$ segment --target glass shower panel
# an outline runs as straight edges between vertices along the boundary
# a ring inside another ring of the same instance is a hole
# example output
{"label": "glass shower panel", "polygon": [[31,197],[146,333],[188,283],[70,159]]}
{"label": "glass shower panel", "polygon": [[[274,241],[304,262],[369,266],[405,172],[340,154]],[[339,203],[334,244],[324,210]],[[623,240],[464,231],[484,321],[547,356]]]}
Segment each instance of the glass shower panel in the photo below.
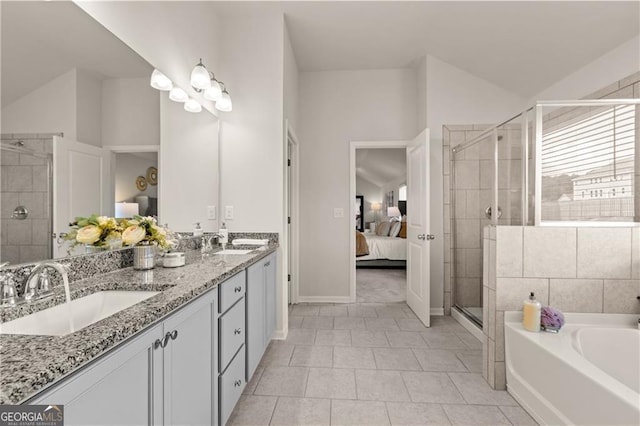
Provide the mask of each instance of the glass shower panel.
{"label": "glass shower panel", "polygon": [[497,128],[498,140],[498,221],[497,225],[521,225],[523,214],[522,198],[523,192],[522,133],[523,123],[520,115]]}
{"label": "glass shower panel", "polygon": [[[486,215],[486,209],[491,206],[493,137],[489,135],[482,138],[472,145],[464,146],[464,142],[452,154],[452,164],[453,174],[451,194],[452,237],[452,292],[453,304],[471,319],[480,325],[482,324],[482,288],[483,266],[482,233],[484,227],[491,222]],[[482,131],[466,131],[466,141],[472,141],[474,137],[480,137]]]}

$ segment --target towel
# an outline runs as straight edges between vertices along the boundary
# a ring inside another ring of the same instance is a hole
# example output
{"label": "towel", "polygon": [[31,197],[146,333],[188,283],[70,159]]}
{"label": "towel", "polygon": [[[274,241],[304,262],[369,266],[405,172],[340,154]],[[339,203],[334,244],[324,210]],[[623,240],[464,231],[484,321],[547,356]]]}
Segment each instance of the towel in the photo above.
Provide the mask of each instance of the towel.
{"label": "towel", "polygon": [[231,242],[233,246],[246,245],[251,245],[264,246],[268,245],[269,241],[268,239],[235,239]]}

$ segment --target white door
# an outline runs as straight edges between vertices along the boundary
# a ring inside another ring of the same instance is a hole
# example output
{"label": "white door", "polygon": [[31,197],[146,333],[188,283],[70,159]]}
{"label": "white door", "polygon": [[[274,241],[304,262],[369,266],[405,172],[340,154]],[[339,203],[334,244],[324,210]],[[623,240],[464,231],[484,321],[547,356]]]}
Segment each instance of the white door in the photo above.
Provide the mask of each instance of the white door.
{"label": "white door", "polygon": [[54,136],[53,143],[53,251],[55,258],[67,256],[67,244],[59,245],[59,236],[69,231],[69,223],[79,216],[87,217],[94,213],[101,215],[112,215],[114,207],[110,201],[112,197],[110,178],[110,152],[101,148],[64,138]]}
{"label": "white door", "polygon": [[428,203],[430,190],[429,179],[429,132],[426,128],[412,142],[407,148],[407,240],[407,303],[426,327],[430,326],[430,255],[429,244],[432,237],[429,233],[429,208]]}

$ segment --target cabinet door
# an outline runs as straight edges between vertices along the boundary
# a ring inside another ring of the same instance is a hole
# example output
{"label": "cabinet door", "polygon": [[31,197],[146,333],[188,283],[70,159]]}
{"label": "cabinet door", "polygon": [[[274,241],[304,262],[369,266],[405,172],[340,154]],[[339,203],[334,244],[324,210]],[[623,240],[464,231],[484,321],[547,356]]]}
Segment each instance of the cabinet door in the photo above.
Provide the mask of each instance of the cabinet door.
{"label": "cabinet door", "polygon": [[212,424],[216,414],[213,390],[214,371],[213,354],[217,350],[213,327],[216,315],[216,291],[210,291],[171,316],[163,322],[164,334],[168,333],[176,338],[169,339],[163,351],[164,357],[164,425],[205,425]]}
{"label": "cabinet door", "polygon": [[277,289],[276,280],[276,254],[273,253],[266,258],[266,262],[264,264],[265,286],[266,298],[266,313],[265,324],[266,328],[265,333],[265,340],[264,345],[267,346],[272,338],[276,328]]}
{"label": "cabinet door", "polygon": [[246,382],[250,380],[261,359],[265,349],[265,334],[266,330],[265,317],[265,296],[264,273],[264,262],[261,261],[247,268],[246,316],[246,331],[247,361]]}
{"label": "cabinet door", "polygon": [[29,402],[29,404],[45,404],[49,405],[64,404],[65,425],[162,425],[161,413],[153,409],[160,406],[157,398],[162,396],[162,380],[161,371],[157,371],[154,367],[161,359],[161,353],[152,349],[155,340],[162,337],[162,327],[158,325],[147,331],[65,380],[50,391],[46,391]]}

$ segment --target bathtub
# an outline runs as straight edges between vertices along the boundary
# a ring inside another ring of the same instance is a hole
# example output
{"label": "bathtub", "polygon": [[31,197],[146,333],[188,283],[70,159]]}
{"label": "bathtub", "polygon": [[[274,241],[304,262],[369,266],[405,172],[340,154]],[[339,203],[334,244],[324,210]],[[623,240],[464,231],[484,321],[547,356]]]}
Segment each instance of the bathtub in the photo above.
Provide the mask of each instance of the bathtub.
{"label": "bathtub", "polygon": [[542,332],[536,333],[525,331],[521,324],[522,312],[505,312],[505,351],[507,390],[541,425],[567,424],[582,425],[640,425],[640,331],[637,326],[638,315],[604,314],[565,314],[566,324],[558,334]]}

